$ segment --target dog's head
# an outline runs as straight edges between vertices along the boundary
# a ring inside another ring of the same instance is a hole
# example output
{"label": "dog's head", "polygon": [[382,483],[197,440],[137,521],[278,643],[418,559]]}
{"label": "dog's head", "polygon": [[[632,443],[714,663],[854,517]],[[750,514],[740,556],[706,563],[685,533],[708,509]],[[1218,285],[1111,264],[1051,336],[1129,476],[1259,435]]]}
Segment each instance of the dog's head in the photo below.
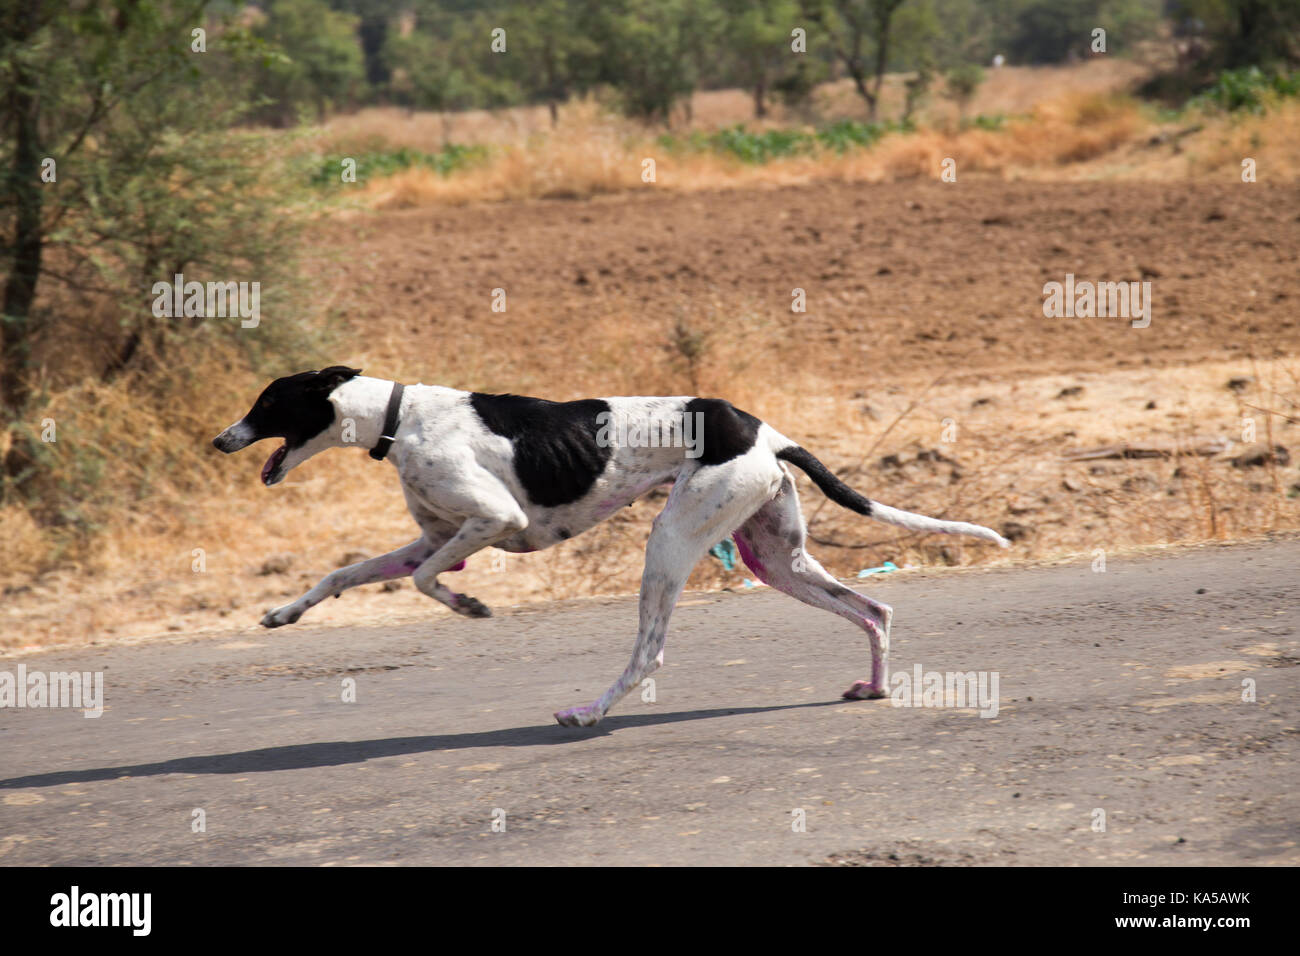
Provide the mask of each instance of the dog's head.
{"label": "dog's head", "polygon": [[276,484],[294,467],[321,450],[334,444],[327,435],[335,421],[335,407],[329,398],[337,387],[360,374],[362,370],[343,366],[334,366],[318,371],[308,371],[274,380],[262,393],[246,415],[213,439],[213,445],[227,455],[265,438],[281,438],[286,441],[268,459],[261,472],[261,481],[268,486]]}

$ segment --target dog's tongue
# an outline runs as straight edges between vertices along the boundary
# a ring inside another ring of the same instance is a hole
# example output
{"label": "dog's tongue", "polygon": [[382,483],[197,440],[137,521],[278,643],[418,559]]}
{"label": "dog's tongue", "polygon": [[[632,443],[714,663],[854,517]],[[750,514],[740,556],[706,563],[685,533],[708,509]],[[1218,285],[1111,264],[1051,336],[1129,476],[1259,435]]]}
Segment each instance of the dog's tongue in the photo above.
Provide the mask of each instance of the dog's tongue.
{"label": "dog's tongue", "polygon": [[287,451],[287,446],[281,446],[275,451],[265,463],[261,473],[261,479],[265,485],[272,472],[283,459]]}

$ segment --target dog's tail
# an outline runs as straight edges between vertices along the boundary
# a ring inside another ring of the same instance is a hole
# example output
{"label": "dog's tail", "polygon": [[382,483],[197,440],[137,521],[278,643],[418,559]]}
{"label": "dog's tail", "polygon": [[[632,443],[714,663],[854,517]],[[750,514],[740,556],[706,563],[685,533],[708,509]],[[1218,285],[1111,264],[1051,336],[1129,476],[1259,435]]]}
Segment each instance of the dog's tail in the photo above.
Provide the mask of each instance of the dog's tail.
{"label": "dog's tail", "polygon": [[1011,544],[1004,537],[989,528],[965,522],[947,521],[897,509],[866,498],[844,483],[813,455],[802,447],[792,444],[775,452],[776,457],[789,462],[804,471],[809,477],[831,500],[848,509],[881,522],[924,533],[963,534],[993,542],[1005,548]]}

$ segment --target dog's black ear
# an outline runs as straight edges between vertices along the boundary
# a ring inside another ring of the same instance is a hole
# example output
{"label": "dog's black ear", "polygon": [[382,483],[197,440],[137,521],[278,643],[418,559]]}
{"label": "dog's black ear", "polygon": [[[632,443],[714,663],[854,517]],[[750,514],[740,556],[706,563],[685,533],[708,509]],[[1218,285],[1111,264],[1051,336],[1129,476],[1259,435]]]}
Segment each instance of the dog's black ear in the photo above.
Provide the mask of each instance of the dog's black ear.
{"label": "dog's black ear", "polygon": [[326,393],[331,392],[341,384],[361,374],[361,369],[352,368],[344,366],[331,366],[320,371],[313,383],[314,387]]}

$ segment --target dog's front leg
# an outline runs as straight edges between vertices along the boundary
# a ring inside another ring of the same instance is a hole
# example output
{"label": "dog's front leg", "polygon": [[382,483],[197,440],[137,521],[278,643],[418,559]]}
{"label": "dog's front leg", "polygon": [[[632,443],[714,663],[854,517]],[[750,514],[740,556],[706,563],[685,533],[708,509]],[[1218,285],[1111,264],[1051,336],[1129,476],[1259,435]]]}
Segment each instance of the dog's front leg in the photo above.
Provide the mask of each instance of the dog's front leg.
{"label": "dog's front leg", "polygon": [[598,722],[616,702],[662,665],[667,628],[676,602],[693,568],[711,545],[743,518],[745,512],[752,509],[741,496],[734,494],[724,472],[722,478],[704,479],[680,476],[675,484],[663,512],[655,520],[647,545],[646,564],[642,579],[639,607],[639,628],[630,662],[616,681],[592,704],[568,708],[555,713],[556,721],[565,726],[591,726]]}
{"label": "dog's front leg", "polygon": [[590,726],[596,724],[607,712],[612,705],[620,700],[643,680],[663,665],[663,653],[668,622],[676,600],[685,582],[686,574],[671,576],[651,572],[649,563],[643,581],[640,602],[640,626],[630,662],[614,683],[595,703],[567,708],[553,714],[559,724],[567,726]]}
{"label": "dog's front leg", "polygon": [[466,519],[453,537],[420,565],[413,575],[413,582],[419,590],[460,614],[472,617],[486,617],[491,615],[491,609],[474,598],[454,592],[438,581],[437,576],[466,560],[475,553],[503,539],[518,533],[528,526],[526,517],[517,508],[513,510],[504,509],[491,515],[480,515]]}
{"label": "dog's front leg", "polygon": [[328,574],[314,587],[295,601],[267,612],[260,622],[264,627],[272,628],[293,623],[307,610],[329,597],[336,596],[347,589],[365,584],[389,580],[410,575],[434,553],[435,545],[423,537],[408,545],[386,554],[346,566]]}

